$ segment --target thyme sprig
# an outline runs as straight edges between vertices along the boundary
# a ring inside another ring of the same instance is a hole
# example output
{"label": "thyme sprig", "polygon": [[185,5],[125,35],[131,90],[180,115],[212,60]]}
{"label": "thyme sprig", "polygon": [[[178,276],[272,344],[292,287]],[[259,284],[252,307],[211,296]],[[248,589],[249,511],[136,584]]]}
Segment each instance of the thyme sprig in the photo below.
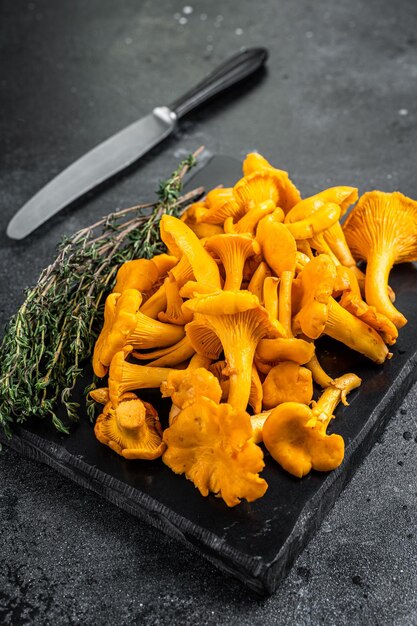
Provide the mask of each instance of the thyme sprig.
{"label": "thyme sprig", "polygon": [[117,270],[121,263],[139,257],[149,258],[165,250],[159,236],[159,221],[163,213],[178,215],[187,203],[202,194],[201,188],[180,197],[184,176],[196,163],[197,152],[184,160],[168,180],[160,184],[157,203],[138,205],[112,213],[61,242],[58,255],[52,264],[42,272],[36,285],[25,292],[25,299],[17,313],[8,323],[0,348],[0,424],[9,437],[12,432],[11,427],[14,422],[22,423],[31,415],[41,418],[50,418],[57,431],[68,433],[68,426],[58,416],[56,410],[60,402],[65,408],[69,420],[77,420],[79,405],[71,400],[72,391],[83,370],[83,363],[91,356],[95,341],[102,324],[105,295],[112,289]]}

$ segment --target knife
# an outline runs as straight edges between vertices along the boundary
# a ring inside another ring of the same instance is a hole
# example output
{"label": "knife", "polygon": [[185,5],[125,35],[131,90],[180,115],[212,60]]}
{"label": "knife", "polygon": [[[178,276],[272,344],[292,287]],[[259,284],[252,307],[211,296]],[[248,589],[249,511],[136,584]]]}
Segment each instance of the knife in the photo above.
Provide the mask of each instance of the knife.
{"label": "knife", "polygon": [[14,239],[22,239],[66,206],[117,173],[128,167],[174,131],[179,119],[216,95],[247,77],[263,66],[268,57],[268,49],[261,47],[242,50],[224,62],[192,89],[168,106],[157,106],[152,112],[101,143],[74,162],[54,178],[38,192],[14,215],[7,228],[7,235]]}

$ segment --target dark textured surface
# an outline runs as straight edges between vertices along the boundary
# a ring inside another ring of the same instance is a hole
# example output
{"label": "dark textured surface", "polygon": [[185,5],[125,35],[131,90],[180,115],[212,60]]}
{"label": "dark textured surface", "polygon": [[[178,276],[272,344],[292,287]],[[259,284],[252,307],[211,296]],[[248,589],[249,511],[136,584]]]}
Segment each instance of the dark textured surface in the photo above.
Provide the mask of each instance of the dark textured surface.
{"label": "dark textured surface", "polygon": [[[366,188],[397,189],[417,198],[414,155],[416,139],[416,4],[410,0],[399,2],[285,2],[241,3],[199,2],[183,26],[175,16],[186,3],[121,1],[25,2],[3,0],[0,9],[0,123],[2,178],[0,193],[0,314],[2,324],[22,300],[22,290],[53,257],[54,245],[62,234],[71,232],[111,209],[149,197],[159,178],[171,170],[180,156],[203,142],[209,150],[241,156],[256,147],[279,166],[287,167],[305,195],[330,184],[354,184]],[[263,603],[252,598],[241,586],[146,526],[46,469],[7,451],[1,455],[0,616],[7,623],[149,623],[412,624],[417,623],[416,563],[416,434],[417,394],[415,390],[405,399],[406,414],[396,413],[381,443],[376,446],[276,595]],[[20,244],[8,243],[3,230],[14,211],[52,175],[100,140],[159,104],[180,94],[213,65],[241,45],[269,44],[272,53],[267,78],[241,100],[227,97],[225,106],[213,105],[184,122],[178,134],[145,160],[142,166],[73,211],[61,214],[39,234]]]}

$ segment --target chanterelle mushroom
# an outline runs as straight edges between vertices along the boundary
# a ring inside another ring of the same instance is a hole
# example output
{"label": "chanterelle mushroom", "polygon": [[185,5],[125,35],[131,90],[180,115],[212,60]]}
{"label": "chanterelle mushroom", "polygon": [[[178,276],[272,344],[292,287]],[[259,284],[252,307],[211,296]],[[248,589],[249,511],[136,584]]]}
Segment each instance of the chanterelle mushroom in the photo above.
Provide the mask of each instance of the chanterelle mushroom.
{"label": "chanterelle mushroom", "polygon": [[267,375],[263,384],[263,400],[262,404],[265,409],[271,409],[284,402],[299,402],[305,404],[309,404],[313,396],[313,391],[312,374],[308,369],[290,361],[286,361],[280,363],[273,367]]}
{"label": "chanterelle mushroom", "polygon": [[338,434],[327,435],[326,430],[335,409],[340,400],[344,400],[347,393],[361,384],[361,379],[354,374],[347,374],[335,380],[337,387],[331,386],[326,389],[312,410],[305,404],[294,402],[286,402],[272,410],[263,427],[262,435],[265,446],[276,461],[287,471],[293,475],[300,478],[309,473],[311,469],[322,471],[329,471],[339,466],[344,459],[344,439]]}
{"label": "chanterelle mushroom", "polygon": [[[198,238],[188,226],[179,219],[166,214],[161,217],[160,228],[161,239],[172,253],[179,257],[185,256],[192,268],[193,273],[197,281],[209,285],[213,290],[221,288],[220,275],[217,265],[214,260],[207,252]],[[172,272],[176,278],[175,271]]]}
{"label": "chanterelle mushroom", "polygon": [[109,396],[113,406],[117,406],[121,398],[125,392],[145,388],[158,388],[167,377],[172,370],[171,368],[153,367],[133,364],[126,361],[127,356],[132,352],[132,346],[126,346],[124,349],[116,353],[113,357],[110,365],[108,385],[109,385]]}
{"label": "chanterelle mushroom", "polygon": [[109,447],[117,453],[127,459],[137,459],[152,460],[161,456],[166,447],[162,440],[162,430],[157,413],[150,403],[142,402],[135,394],[128,393],[123,397],[115,409],[109,401],[105,406],[102,413],[97,418],[94,429],[95,434],[98,440]]}
{"label": "chanterelle mushroom", "polygon": [[243,169],[244,177],[259,171],[273,171],[276,177],[276,182],[279,189],[279,205],[284,211],[286,213],[302,199],[299,191],[289,177],[287,172],[285,171],[274,168],[264,157],[257,153],[249,153],[243,163]]}
{"label": "chanterelle mushroom", "polygon": [[169,374],[166,380],[161,385],[162,397],[171,397],[172,401],[179,409],[183,409],[192,404],[200,401],[201,397],[205,397],[209,398],[216,403],[220,403],[222,392],[220,385],[217,379],[211,372],[204,368],[195,368],[197,369],[174,370]]}
{"label": "chanterelle mushroom", "polygon": [[238,504],[242,498],[251,502],[263,496],[268,485],[258,474],[264,466],[262,449],[254,443],[252,436],[252,427],[249,415],[245,412],[236,410],[228,404],[218,404],[205,396],[201,399],[185,408],[177,415],[171,426],[164,431],[163,438],[167,448],[162,461],[177,474],[183,474],[193,482],[203,496],[207,496],[211,492],[218,495],[231,507]]}
{"label": "chanterelle mushroom", "polygon": [[103,371],[106,372],[115,353],[122,349],[126,345],[130,344],[135,348],[152,348],[169,346],[178,342],[185,335],[182,327],[170,324],[166,324],[152,319],[140,312],[139,309],[142,299],[140,292],[135,289],[125,289],[122,294],[109,294],[110,306],[105,308],[105,324],[95,346],[93,358],[93,365],[96,375],[103,376]]}
{"label": "chanterelle mushroom", "polygon": [[257,242],[251,237],[247,235],[231,234],[220,234],[222,235],[212,236],[205,241],[205,249],[209,251],[214,257],[218,257],[221,261],[226,273],[226,277],[224,289],[232,291],[241,289],[243,274],[243,270],[245,262],[248,258],[260,252]]}
{"label": "chanterelle mushroom", "polygon": [[276,222],[269,216],[259,222],[256,234],[257,239],[260,244],[263,254],[268,264],[280,278],[279,289],[279,308],[278,319],[284,327],[288,336],[291,337],[291,290],[296,264],[297,247],[294,237],[283,224]]}
{"label": "chanterelle mushroom", "polygon": [[344,225],[344,231],[347,242],[355,258],[367,261],[365,285],[366,301],[386,316],[399,328],[405,325],[407,320],[393,305],[388,295],[388,282],[389,274],[394,264],[413,261],[417,260],[417,201],[411,199],[398,192],[390,193],[385,193],[378,191],[371,191],[363,195],[348,217]]}
{"label": "chanterelle mushroom", "polygon": [[232,406],[239,410],[246,410],[250,393],[251,381],[251,369],[256,348],[259,341],[264,337],[278,337],[286,334],[278,321],[272,319],[264,308],[260,306],[257,297],[246,291],[232,292],[224,291],[216,293],[199,297],[186,301],[183,306],[196,313],[200,314],[198,318],[186,326],[186,331],[197,353],[203,353],[204,348],[201,344],[200,335],[206,336],[211,331],[220,341],[224,352],[230,377],[230,389],[228,401]]}

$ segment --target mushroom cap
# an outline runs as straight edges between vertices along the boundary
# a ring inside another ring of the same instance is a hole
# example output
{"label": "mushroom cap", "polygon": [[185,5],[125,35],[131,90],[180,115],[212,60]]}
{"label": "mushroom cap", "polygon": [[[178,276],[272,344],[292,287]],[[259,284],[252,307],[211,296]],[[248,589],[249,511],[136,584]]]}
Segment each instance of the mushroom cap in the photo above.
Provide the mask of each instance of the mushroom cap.
{"label": "mushroom cap", "polygon": [[266,409],[271,409],[284,402],[298,402],[304,404],[309,404],[313,396],[313,386],[312,375],[310,371],[294,362],[288,361],[280,363],[273,367],[267,375],[263,384],[263,407]]}
{"label": "mushroom cap", "polygon": [[230,315],[242,312],[259,307],[259,301],[257,297],[249,291],[243,290],[239,291],[219,291],[208,294],[198,294],[193,298],[184,302],[183,307],[196,313],[202,313],[212,315]]}
{"label": "mushroom cap", "polygon": [[232,219],[237,220],[244,214],[244,210],[236,201],[232,188],[217,188],[210,191],[207,195],[205,200],[207,209],[206,213],[202,216],[201,221],[212,224],[223,224],[228,217],[232,217]]}
{"label": "mushroom cap", "polygon": [[137,321],[136,314],[142,302],[142,297],[140,292],[135,289],[126,289],[123,293],[118,296],[114,310],[114,315],[109,328],[107,337],[103,341],[98,357],[101,363],[105,366],[109,366],[114,354],[123,348],[126,343],[126,339],[136,327]]}
{"label": "mushroom cap", "polygon": [[311,469],[322,471],[329,471],[339,466],[344,459],[344,439],[338,434],[327,435],[321,428],[316,428],[317,420],[310,408],[304,404],[293,402],[285,402],[272,410],[264,425],[262,433],[264,444],[274,459],[287,471],[293,475],[300,478],[309,473]]}
{"label": "mushroom cap", "polygon": [[198,201],[189,205],[185,211],[181,215],[179,219],[187,224],[187,225],[196,224],[202,221],[207,212],[207,207],[205,201]]}
{"label": "mushroom cap", "polygon": [[315,347],[313,342],[308,342],[299,338],[278,338],[274,339],[262,339],[257,346],[257,357],[262,361],[275,363],[279,361],[292,361],[300,365],[308,363],[313,356],[315,351]]}
{"label": "mushroom cap", "polygon": [[159,276],[162,277],[170,271],[178,262],[177,257],[169,255],[165,253],[163,253],[152,257],[151,261],[157,268]]}
{"label": "mushroom cap", "polygon": [[279,206],[287,213],[291,208],[301,200],[301,196],[299,191],[289,177],[287,172],[273,167],[271,165],[264,157],[257,153],[249,153],[243,163],[243,172],[245,177],[257,171],[272,170],[277,177],[277,181],[279,186],[280,198]]}
{"label": "mushroom cap", "polygon": [[256,241],[249,234],[232,234],[226,233],[222,234],[214,235],[206,239],[204,245],[205,249],[212,253],[214,257],[218,257],[221,260],[232,260],[238,255],[244,259],[260,253],[260,248]]}
{"label": "mushroom cap", "polygon": [[203,496],[212,492],[223,498],[227,505],[231,507],[237,505],[243,498],[251,502],[263,496],[267,488],[267,484],[258,474],[264,466],[262,449],[254,443],[252,437],[252,428],[249,416],[246,412],[237,411],[227,404],[218,404],[204,396],[199,401],[182,410],[176,417],[170,427],[164,431],[163,439],[168,448],[163,456],[163,462],[177,474],[183,474],[193,482]]}
{"label": "mushroom cap", "polygon": [[159,276],[158,268],[151,260],[143,259],[135,259],[124,263],[123,263],[119,269],[116,276],[116,283],[113,292],[118,293],[122,293],[125,289],[132,288],[136,289],[141,292],[145,292],[151,289]]}
{"label": "mushroom cap", "polygon": [[109,447],[117,453],[127,459],[139,459],[152,460],[161,456],[166,447],[162,440],[162,430],[157,413],[150,403],[143,402],[133,394],[128,394],[131,396],[121,401],[117,408],[113,408],[110,402],[106,404],[102,412],[98,417],[95,424],[94,431],[98,440]]}
{"label": "mushroom cap", "polygon": [[259,222],[267,215],[273,215],[275,221],[283,222],[285,215],[282,209],[276,206],[272,200],[268,200],[257,205],[249,210],[236,222],[233,222],[232,216],[226,219],[223,225],[225,232],[231,234],[247,234],[254,236]]}
{"label": "mushroom cap", "polygon": [[273,216],[271,215],[265,217],[259,222],[256,233],[256,238],[261,247],[262,253],[266,261],[278,277],[285,271],[295,271],[297,251],[297,247],[296,242],[293,236],[285,226],[281,223],[274,221]]}
{"label": "mushroom cap", "polygon": [[[206,295],[198,295],[194,298],[184,302],[183,307],[206,316],[206,323],[210,325],[209,317],[219,317],[238,316],[242,314],[246,314],[246,323],[263,328],[264,332],[263,336],[272,338],[277,337],[282,337],[286,335],[285,330],[279,322],[271,317],[264,307],[260,306],[257,296],[248,291],[243,290],[239,291],[222,291]],[[238,323],[244,319],[238,317],[230,323]],[[194,346],[198,353],[200,351]],[[253,315],[248,316],[249,312]]]}
{"label": "mushroom cap", "polygon": [[337,224],[340,217],[341,210],[339,204],[327,202],[322,204],[315,212],[306,215],[300,220],[295,219],[297,215],[296,211],[297,207],[295,207],[286,215],[285,224],[296,240],[312,239],[317,235]]}
{"label": "mushroom cap", "polygon": [[[221,287],[220,276],[218,268],[216,263],[204,248],[202,244],[194,232],[182,221],[170,215],[164,214],[161,219],[160,224],[160,236],[170,252],[179,257],[185,256],[192,268],[193,273],[197,281],[210,285],[215,289]],[[173,267],[173,274],[179,280],[174,268]]]}
{"label": "mushroom cap", "polygon": [[246,212],[268,201],[272,201],[274,206],[278,206],[279,195],[278,178],[272,170],[255,171],[241,179],[234,186],[233,191],[236,201],[241,208]]}
{"label": "mushroom cap", "polygon": [[173,370],[168,376],[167,380],[161,384],[162,397],[171,397],[172,401],[179,409],[183,409],[196,402],[199,402],[201,397],[205,397],[209,398],[216,403],[220,403],[222,392],[218,379],[211,372],[204,368],[198,368],[190,370]]}
{"label": "mushroom cap", "polygon": [[302,220],[309,215],[313,214],[319,210],[324,204],[330,203],[339,205],[340,209],[340,215],[343,216],[350,205],[357,201],[358,197],[358,189],[353,187],[341,186],[338,186],[326,189],[310,197],[303,199],[295,205],[287,215],[287,222],[294,222]]}
{"label": "mushroom cap", "polygon": [[399,192],[387,193],[379,191],[372,191],[363,194],[356,205],[346,219],[343,229],[348,244],[355,259],[360,260],[366,260],[373,251],[378,250],[383,254],[390,254],[394,258],[393,263],[417,261],[417,201],[411,199]]}
{"label": "mushroom cap", "polygon": [[294,307],[296,314],[293,320],[293,324],[294,334],[300,334],[300,330],[305,335],[313,339],[318,338],[322,333],[327,322],[329,301],[332,294],[334,285],[336,278],[336,269],[334,264],[328,255],[321,254],[310,261],[299,274],[297,278],[293,283]]}

